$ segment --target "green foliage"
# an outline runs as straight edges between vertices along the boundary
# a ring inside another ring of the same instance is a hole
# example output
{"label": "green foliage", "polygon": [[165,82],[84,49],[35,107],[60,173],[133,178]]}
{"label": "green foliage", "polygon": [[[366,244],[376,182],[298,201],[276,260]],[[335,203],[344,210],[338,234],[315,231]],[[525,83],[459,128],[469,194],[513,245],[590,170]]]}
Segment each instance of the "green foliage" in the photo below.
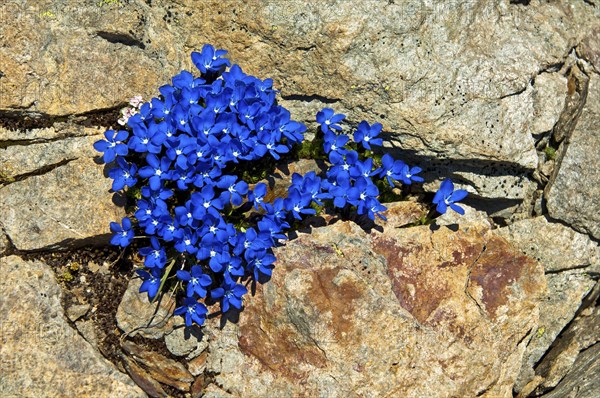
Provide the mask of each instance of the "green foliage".
{"label": "green foliage", "polygon": [[556,157],[556,149],[550,146],[546,146],[545,150],[544,148],[544,152],[545,154],[547,159],[552,160],[554,160]]}

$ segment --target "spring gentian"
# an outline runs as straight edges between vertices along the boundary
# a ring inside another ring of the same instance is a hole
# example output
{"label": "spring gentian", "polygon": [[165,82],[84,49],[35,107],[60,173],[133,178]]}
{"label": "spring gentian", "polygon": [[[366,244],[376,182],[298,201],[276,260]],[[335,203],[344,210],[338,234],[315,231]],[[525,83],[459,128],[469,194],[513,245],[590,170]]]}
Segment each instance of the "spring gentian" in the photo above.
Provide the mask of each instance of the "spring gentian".
{"label": "spring gentian", "polygon": [[127,145],[123,143],[128,137],[129,133],[125,130],[121,130],[117,132],[113,130],[109,130],[104,133],[106,140],[99,140],[93,144],[94,148],[99,152],[104,152],[103,157],[104,163],[109,163],[113,161],[117,155],[122,156],[127,155],[128,151]]}
{"label": "spring gentian", "polygon": [[340,122],[347,117],[343,114],[334,114],[334,110],[330,108],[324,108],[316,114],[316,120],[321,126],[321,132],[326,133],[331,129],[337,130],[341,130],[341,127],[336,124]]}
{"label": "spring gentian", "polygon": [[464,215],[464,209],[463,209],[454,203],[457,202],[465,198],[469,193],[465,190],[454,190],[454,185],[450,179],[445,179],[442,183],[439,190],[436,193],[432,202],[437,205],[436,210],[443,215],[446,211],[448,206],[459,214]]}
{"label": "spring gentian", "polygon": [[177,278],[183,281],[187,282],[187,290],[186,292],[188,297],[191,297],[195,294],[202,298],[206,297],[207,292],[206,287],[210,286],[212,283],[210,276],[203,273],[202,267],[198,265],[191,266],[191,271],[179,270],[177,272]]}
{"label": "spring gentian", "polygon": [[132,229],[132,225],[131,220],[127,217],[122,218],[122,226],[115,222],[110,222],[110,229],[114,234],[111,240],[111,244],[114,245],[124,247],[128,246],[134,238],[134,233]]}
{"label": "spring gentian", "polygon": [[188,327],[192,326],[192,323],[196,323],[200,327],[204,322],[208,311],[205,305],[201,303],[198,303],[196,299],[192,297],[186,297],[184,301],[182,306],[175,309],[174,314],[184,317],[186,326]]}
{"label": "spring gentian", "polygon": [[221,299],[221,307],[223,313],[227,312],[230,308],[232,306],[239,310],[242,305],[242,297],[247,293],[247,289],[243,285],[227,281],[226,280],[222,286],[211,291],[211,297],[214,299]]}

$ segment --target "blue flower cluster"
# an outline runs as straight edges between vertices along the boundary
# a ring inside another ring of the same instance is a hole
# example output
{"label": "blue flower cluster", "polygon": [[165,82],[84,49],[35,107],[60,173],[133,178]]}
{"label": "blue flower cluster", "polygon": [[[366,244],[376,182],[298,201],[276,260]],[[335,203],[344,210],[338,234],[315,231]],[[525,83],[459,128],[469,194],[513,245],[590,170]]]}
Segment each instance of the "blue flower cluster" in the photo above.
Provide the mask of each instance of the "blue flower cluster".
{"label": "blue flower cluster", "polygon": [[[175,277],[185,296],[174,313],[184,317],[187,326],[204,323],[208,310],[204,300],[220,302],[222,312],[242,308],[242,298],[248,292],[243,282],[252,279],[261,283],[271,276],[275,260],[273,249],[284,239],[292,221],[316,213],[313,204],[337,207],[355,206],[358,213],[373,219],[387,209],[378,201],[379,191],[372,178],[385,178],[391,186],[424,181],[418,174],[421,170],[384,155],[380,165],[363,155],[374,146],[382,146],[381,124],[360,123],[353,136],[354,142],[350,146],[350,137],[341,133],[340,122],[346,117],[326,108],[317,114],[326,154],[332,167],[322,177],[311,171],[303,176],[294,173],[286,198],[276,198],[270,203],[266,201],[267,187],[263,182],[253,186],[239,176],[249,163],[267,159],[278,160],[304,139],[305,126],[291,119],[289,111],[276,103],[276,92],[270,79],[262,80],[244,73],[241,68],[223,57],[227,52],[205,44],[201,52],[192,52],[192,61],[201,73],[198,78],[186,70],[173,77],[172,84],[160,87],[160,96],[137,106],[135,111],[127,115],[127,130],[107,131],[104,139],[94,143],[95,149],[103,153],[103,161],[115,165],[109,172],[113,191],[136,187],[140,193],[135,212],[135,223],[127,217],[120,223],[111,223],[112,244],[123,247],[130,245],[136,234],[148,237],[149,245],[139,249],[145,268],[136,271],[143,281],[140,290],[154,300],[168,278]],[[252,225],[236,226],[226,217],[237,211],[243,213],[252,207],[256,210]],[[463,194],[445,192],[437,210],[453,205]]]}

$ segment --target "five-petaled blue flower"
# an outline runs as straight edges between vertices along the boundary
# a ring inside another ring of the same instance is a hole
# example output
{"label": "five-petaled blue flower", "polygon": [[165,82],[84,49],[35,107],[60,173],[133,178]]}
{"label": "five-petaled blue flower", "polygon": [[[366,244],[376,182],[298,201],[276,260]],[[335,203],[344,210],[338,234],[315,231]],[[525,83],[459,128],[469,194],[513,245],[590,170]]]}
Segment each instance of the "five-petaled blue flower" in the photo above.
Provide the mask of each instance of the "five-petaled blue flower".
{"label": "five-petaled blue flower", "polygon": [[186,326],[189,327],[194,323],[200,326],[204,323],[208,311],[205,305],[201,303],[197,302],[196,298],[190,297],[186,297],[183,302],[182,306],[175,309],[174,314],[184,317]]}
{"label": "five-petaled blue flower", "polygon": [[454,190],[454,185],[450,179],[445,179],[442,183],[439,190],[436,193],[432,202],[437,205],[436,209],[439,213],[444,214],[447,210],[448,206],[459,214],[464,215],[464,209],[463,209],[454,203],[457,202],[465,198],[469,193],[465,190]]}
{"label": "five-petaled blue flower", "polygon": [[104,163],[110,163],[115,159],[117,155],[122,156],[128,155],[128,146],[122,142],[128,138],[129,134],[126,130],[119,130],[117,133],[113,130],[109,130],[104,133],[106,140],[100,140],[94,143],[94,148],[100,152],[104,152],[103,157]]}
{"label": "five-petaled blue flower", "polygon": [[316,120],[321,126],[321,131],[326,134],[330,129],[337,130],[341,130],[341,126],[337,124],[347,117],[343,114],[335,114],[334,110],[330,108],[324,108],[316,114]]}
{"label": "five-petaled blue flower", "polygon": [[127,217],[122,218],[122,226],[115,222],[110,222],[110,229],[114,234],[111,240],[111,244],[118,246],[125,247],[130,244],[134,237],[134,233],[132,229],[132,225],[131,220]]}

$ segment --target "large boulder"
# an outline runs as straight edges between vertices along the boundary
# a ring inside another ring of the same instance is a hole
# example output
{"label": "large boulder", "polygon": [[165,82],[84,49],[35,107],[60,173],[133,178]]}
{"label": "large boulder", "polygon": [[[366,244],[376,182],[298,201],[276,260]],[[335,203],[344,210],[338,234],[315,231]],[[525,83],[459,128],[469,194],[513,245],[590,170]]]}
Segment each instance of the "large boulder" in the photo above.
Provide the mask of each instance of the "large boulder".
{"label": "large boulder", "polygon": [[354,223],[339,222],[331,226],[316,229],[310,234],[303,234],[277,251],[278,263],[270,283],[256,287],[256,294],[247,301],[238,326],[231,324],[219,329],[218,320],[211,320],[206,332],[209,339],[207,372],[216,374],[215,383],[235,396],[321,396],[336,397],[359,396],[510,396],[527,342],[538,325],[539,301],[546,288],[543,270],[538,263],[515,250],[504,240],[481,226],[461,228],[456,232],[445,226],[434,232],[427,226],[407,228],[385,228],[383,233],[367,234]]}

